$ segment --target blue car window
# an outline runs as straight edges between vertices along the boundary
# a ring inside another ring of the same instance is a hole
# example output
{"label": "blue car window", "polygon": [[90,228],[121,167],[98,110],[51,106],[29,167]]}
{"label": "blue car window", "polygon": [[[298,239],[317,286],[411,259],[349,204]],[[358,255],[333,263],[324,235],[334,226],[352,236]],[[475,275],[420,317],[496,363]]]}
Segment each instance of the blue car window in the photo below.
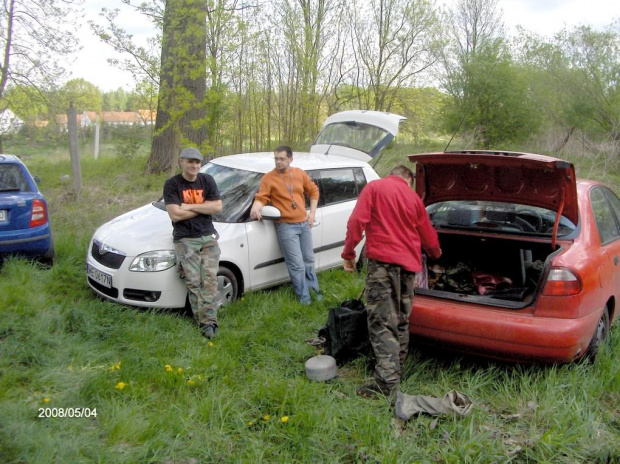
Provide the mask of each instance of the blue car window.
{"label": "blue car window", "polygon": [[13,164],[0,164],[0,191],[14,191],[29,192],[31,189],[20,166]]}

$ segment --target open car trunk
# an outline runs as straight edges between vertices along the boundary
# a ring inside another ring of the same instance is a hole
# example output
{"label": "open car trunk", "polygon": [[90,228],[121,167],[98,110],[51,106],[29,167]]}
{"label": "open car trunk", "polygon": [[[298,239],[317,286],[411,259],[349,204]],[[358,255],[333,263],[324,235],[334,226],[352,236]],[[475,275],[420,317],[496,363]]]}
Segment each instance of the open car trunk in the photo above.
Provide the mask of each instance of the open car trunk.
{"label": "open car trunk", "polygon": [[425,269],[416,275],[416,293],[469,302],[518,309],[532,304],[541,289],[546,264],[552,254],[561,252],[561,248],[553,250],[550,242],[540,242],[524,240],[515,240],[488,236],[447,233],[438,233],[442,249],[442,257],[438,260],[425,260]]}

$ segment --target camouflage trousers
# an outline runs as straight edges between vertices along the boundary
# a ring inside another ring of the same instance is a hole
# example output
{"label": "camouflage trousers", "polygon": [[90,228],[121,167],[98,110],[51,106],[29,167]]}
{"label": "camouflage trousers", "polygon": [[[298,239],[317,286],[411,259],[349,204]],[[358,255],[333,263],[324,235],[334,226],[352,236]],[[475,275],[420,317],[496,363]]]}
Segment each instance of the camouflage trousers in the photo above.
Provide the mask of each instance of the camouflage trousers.
{"label": "camouflage trousers", "polygon": [[194,238],[185,238],[175,242],[177,269],[179,275],[186,283],[194,319],[200,324],[217,324],[217,310],[220,303],[220,297],[218,293],[218,285],[217,276],[220,254],[220,250],[217,240],[217,234]]}
{"label": "camouflage trousers", "polygon": [[375,378],[378,385],[387,390],[396,391],[400,382],[402,367],[408,352],[409,334],[409,319],[413,301],[415,273],[406,270],[399,266],[368,259],[365,294],[367,303],[369,336],[376,359]]}

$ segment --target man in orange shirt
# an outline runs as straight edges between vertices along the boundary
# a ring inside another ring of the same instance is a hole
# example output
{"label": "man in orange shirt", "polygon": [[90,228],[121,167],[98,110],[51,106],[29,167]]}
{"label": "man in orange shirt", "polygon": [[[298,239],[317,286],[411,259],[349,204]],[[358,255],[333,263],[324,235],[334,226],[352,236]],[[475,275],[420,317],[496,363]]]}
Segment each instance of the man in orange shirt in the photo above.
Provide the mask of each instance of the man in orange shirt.
{"label": "man in orange shirt", "polygon": [[[280,210],[281,218],[275,225],[278,239],[295,293],[302,304],[311,304],[310,290],[316,291],[317,299],[322,299],[320,292],[314,264],[314,258],[311,229],[313,225],[319,198],[319,189],[307,174],[301,169],[289,166],[293,160],[293,154],[291,148],[287,146],[280,146],[274,151],[275,169],[265,174],[262,179],[250,213],[250,218],[259,220],[263,219],[260,212],[262,207],[269,203]],[[306,213],[304,193],[310,197],[310,210]]]}

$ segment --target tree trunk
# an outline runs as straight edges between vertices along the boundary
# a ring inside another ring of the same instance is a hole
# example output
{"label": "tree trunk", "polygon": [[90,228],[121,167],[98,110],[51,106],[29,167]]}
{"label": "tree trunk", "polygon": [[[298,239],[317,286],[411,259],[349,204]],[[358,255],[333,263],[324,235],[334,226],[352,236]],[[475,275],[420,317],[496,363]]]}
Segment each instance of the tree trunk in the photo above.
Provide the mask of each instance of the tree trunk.
{"label": "tree trunk", "polygon": [[568,142],[573,133],[576,128],[575,126],[572,126],[568,128],[563,137],[554,149],[554,152],[561,152],[564,148]]}
{"label": "tree trunk", "polygon": [[162,38],[161,69],[158,105],[154,136],[147,166],[147,173],[174,172],[181,148],[187,146],[202,148],[206,138],[206,107],[205,103],[206,87],[206,2],[199,0],[166,0]]}

